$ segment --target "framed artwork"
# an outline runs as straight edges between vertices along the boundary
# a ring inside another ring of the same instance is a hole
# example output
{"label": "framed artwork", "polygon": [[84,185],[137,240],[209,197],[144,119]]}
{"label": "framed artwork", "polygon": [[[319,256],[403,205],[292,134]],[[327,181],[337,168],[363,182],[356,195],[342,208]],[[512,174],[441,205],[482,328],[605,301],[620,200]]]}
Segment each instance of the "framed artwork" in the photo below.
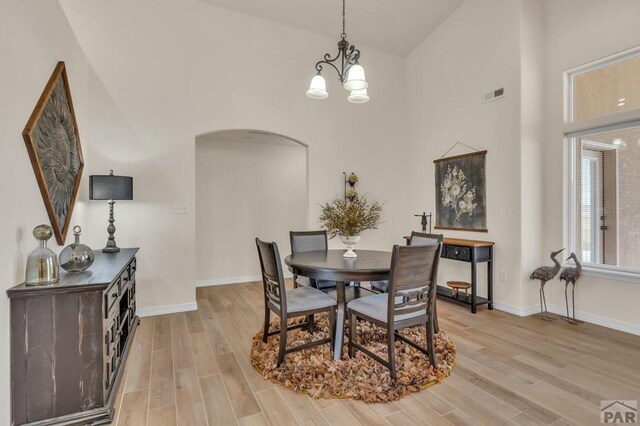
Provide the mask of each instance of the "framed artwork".
{"label": "framed artwork", "polygon": [[84,164],[74,109],[64,62],[59,61],[23,131],[23,136],[39,188],[58,244],[64,245],[79,187]]}
{"label": "framed artwork", "polygon": [[487,232],[486,203],[486,186],[485,163],[487,150],[434,160],[435,165],[436,205],[436,220],[435,229],[459,230],[483,232]]}

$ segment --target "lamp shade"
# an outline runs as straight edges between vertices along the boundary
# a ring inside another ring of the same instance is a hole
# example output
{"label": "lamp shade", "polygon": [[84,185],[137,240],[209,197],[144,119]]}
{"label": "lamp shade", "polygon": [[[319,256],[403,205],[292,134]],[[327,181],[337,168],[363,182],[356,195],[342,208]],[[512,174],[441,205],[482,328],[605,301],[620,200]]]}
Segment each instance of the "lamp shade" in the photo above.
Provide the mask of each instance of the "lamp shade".
{"label": "lamp shade", "polygon": [[113,172],[109,175],[91,175],[89,178],[89,199],[94,200],[133,200],[133,181],[132,177],[126,176],[114,176]]}
{"label": "lamp shade", "polygon": [[360,64],[355,64],[350,67],[347,76],[347,80],[344,84],[344,88],[350,91],[366,89],[368,87],[368,83],[366,82],[364,69]]}
{"label": "lamp shade", "polygon": [[311,98],[316,99],[325,99],[328,97],[328,93],[326,90],[326,82],[323,76],[318,74],[312,78],[309,89],[307,90],[306,95]]}
{"label": "lamp shade", "polygon": [[352,90],[350,94],[350,96],[348,96],[348,101],[352,103],[364,103],[368,102],[370,98],[369,97],[367,93],[367,89],[363,89],[357,90]]}

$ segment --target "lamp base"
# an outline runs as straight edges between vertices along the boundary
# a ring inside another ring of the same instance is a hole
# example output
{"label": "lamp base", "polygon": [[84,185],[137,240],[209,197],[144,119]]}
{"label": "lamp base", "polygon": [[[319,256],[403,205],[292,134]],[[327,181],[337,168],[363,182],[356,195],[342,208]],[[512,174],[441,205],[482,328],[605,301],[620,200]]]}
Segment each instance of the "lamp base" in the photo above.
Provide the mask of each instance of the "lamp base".
{"label": "lamp base", "polygon": [[103,254],[104,253],[115,253],[120,251],[120,248],[118,247],[106,247],[102,249]]}

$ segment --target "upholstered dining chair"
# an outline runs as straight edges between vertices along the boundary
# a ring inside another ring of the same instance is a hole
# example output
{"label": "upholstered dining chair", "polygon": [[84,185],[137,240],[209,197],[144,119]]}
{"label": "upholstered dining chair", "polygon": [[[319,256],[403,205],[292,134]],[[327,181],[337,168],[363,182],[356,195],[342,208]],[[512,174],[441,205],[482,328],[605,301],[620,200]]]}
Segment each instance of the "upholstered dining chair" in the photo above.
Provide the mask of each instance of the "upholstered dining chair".
{"label": "upholstered dining chair", "polygon": [[[410,238],[407,245],[427,245],[436,244],[443,241],[443,234],[434,234],[424,233],[412,231]],[[378,293],[386,293],[388,289],[388,281],[374,281],[370,283],[372,290]]]}
{"label": "upholstered dining chair", "polygon": [[[259,256],[262,274],[264,297],[264,308],[265,312],[263,334],[263,342],[267,342],[269,336],[279,334],[280,338],[277,366],[281,366],[286,354],[322,344],[329,343],[332,349],[335,332],[336,300],[317,289],[309,287],[302,287],[286,290],[284,277],[278,247],[275,242],[265,242],[256,237],[256,243]],[[287,331],[308,326],[306,322],[288,327],[288,319],[303,316],[311,316],[321,312],[329,312],[329,337],[288,348],[286,347],[287,339]],[[272,311],[280,317],[280,329],[269,333],[269,327]]]}
{"label": "upholstered dining chair", "polygon": [[[409,241],[409,246],[427,245],[431,245],[436,244],[443,241],[443,234],[437,234],[423,233],[415,231],[412,231]],[[437,311],[437,296],[434,301],[433,312],[433,318],[434,332],[439,332],[439,327]]]}
{"label": "upholstered dining chair", "polygon": [[[356,348],[388,368],[392,378],[396,380],[395,345],[396,339],[408,344],[427,355],[432,365],[436,364],[434,344],[433,309],[435,302],[438,271],[442,242],[434,245],[393,247],[390,272],[389,291],[385,294],[378,294],[353,300],[347,306],[349,321],[349,336],[348,345],[350,357],[354,357]],[[387,333],[388,356],[386,361],[356,341],[356,322],[359,317],[386,329]],[[423,347],[400,334],[400,330],[418,325],[426,325],[426,334],[427,348]]]}
{"label": "upholstered dining chair", "polygon": [[[328,248],[327,235],[326,230],[321,230],[319,231],[290,231],[291,254],[294,254],[311,251],[326,251]],[[320,289],[332,288],[336,286],[336,283],[328,280],[316,280],[311,278],[295,275],[293,277],[294,288],[299,287],[309,287],[309,286]]]}

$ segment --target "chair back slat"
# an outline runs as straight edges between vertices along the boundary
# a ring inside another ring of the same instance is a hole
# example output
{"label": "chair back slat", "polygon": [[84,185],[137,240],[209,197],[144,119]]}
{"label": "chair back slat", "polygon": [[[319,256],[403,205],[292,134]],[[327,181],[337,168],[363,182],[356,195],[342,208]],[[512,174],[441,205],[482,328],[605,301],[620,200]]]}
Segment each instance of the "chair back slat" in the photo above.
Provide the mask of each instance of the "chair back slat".
{"label": "chair back slat", "polygon": [[263,282],[263,286],[265,302],[269,301],[281,307],[286,306],[286,297],[285,284],[279,252],[277,244],[274,242],[269,243],[256,238],[256,243],[260,260]]}
{"label": "chair back slat", "polygon": [[293,254],[311,251],[326,251],[328,247],[327,238],[327,234],[325,230],[319,231],[290,231],[291,252]]}
{"label": "chair back slat", "polygon": [[439,261],[442,243],[437,241],[436,244],[420,245],[401,247],[397,245],[393,247],[389,286],[389,293],[388,320],[392,323],[395,316],[408,314],[420,311],[424,311],[427,316],[431,313],[435,299]]}
{"label": "chair back slat", "polygon": [[443,234],[434,234],[424,233],[412,231],[411,236],[409,241],[409,245],[413,246],[424,245],[429,245],[436,244],[443,241]]}

